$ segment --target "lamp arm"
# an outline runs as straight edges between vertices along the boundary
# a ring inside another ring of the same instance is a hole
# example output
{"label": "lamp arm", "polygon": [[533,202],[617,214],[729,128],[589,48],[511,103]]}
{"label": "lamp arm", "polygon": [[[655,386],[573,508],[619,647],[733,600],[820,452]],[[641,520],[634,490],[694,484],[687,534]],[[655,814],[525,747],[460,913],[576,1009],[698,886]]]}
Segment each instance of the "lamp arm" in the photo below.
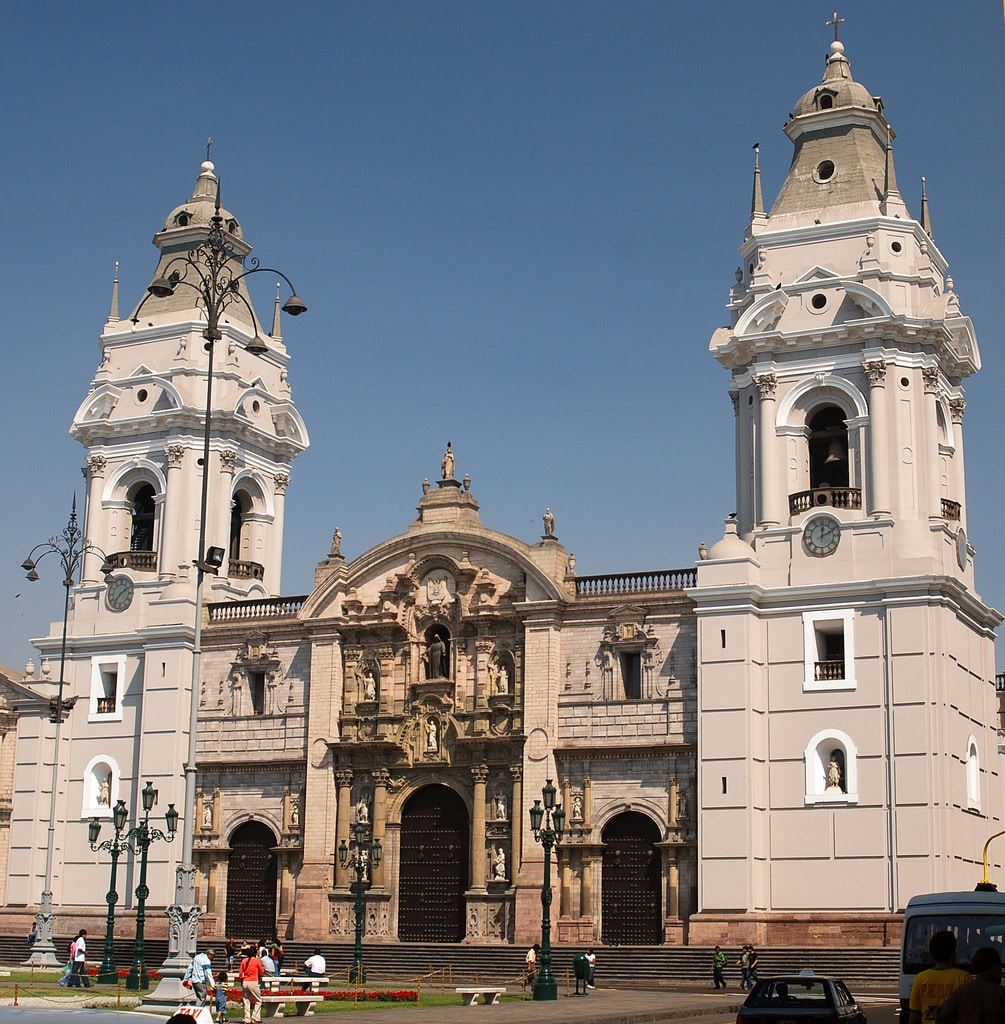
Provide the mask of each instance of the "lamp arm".
{"label": "lamp arm", "polygon": [[988,850],[991,842],[995,839],[1005,834],[1005,829],[991,835],[984,844],[982,856],[983,866],[983,871],[982,884],[989,884],[988,869]]}

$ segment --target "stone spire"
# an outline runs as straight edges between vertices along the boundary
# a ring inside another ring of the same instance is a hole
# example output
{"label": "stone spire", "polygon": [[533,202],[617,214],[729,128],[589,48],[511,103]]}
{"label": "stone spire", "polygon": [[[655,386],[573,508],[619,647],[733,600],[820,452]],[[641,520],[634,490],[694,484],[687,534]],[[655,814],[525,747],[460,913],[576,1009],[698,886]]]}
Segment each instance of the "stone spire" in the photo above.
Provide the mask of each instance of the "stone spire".
{"label": "stone spire", "polygon": [[281,326],[281,304],[280,293],[281,285],[278,281],[276,285],[277,292],[275,300],[272,328],[270,335],[271,339],[276,342],[282,342]]}
{"label": "stone spire", "polygon": [[922,175],[921,182],[920,223],[925,232],[934,240],[931,224],[926,189],[926,179]]}
{"label": "stone spire", "polygon": [[120,321],[119,310],[119,278],[118,274],[119,268],[119,262],[116,260],[110,308],[108,319],[108,323],[114,323]]}
{"label": "stone spire", "polygon": [[748,236],[753,233],[753,227],[756,222],[762,222],[766,219],[759,163],[759,144],[755,143],[752,148],[754,152],[754,164],[750,219],[748,223]]}

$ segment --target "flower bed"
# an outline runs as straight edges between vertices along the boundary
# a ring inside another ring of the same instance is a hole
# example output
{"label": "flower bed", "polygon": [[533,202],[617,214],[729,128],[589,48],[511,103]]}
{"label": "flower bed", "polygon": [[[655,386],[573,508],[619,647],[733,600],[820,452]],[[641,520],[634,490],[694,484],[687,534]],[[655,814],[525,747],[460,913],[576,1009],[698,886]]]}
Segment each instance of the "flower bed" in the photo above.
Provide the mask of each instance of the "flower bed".
{"label": "flower bed", "polygon": [[[314,992],[302,988],[286,992],[271,993],[275,995],[289,996],[291,1000],[300,995],[318,994],[325,1001],[354,1002],[418,1002],[418,992],[414,990],[375,990],[353,989],[329,990]],[[243,999],[242,990],[238,988],[228,990],[227,997],[228,1002],[240,1003]]]}

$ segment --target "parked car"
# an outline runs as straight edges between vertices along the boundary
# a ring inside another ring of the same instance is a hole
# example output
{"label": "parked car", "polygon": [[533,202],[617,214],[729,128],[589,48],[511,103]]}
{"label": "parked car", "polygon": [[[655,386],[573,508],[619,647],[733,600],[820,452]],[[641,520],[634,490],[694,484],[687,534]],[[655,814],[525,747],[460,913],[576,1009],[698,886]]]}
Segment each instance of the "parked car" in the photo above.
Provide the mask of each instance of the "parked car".
{"label": "parked car", "polygon": [[796,975],[782,976],[762,979],[756,983],[737,1015],[736,1024],[867,1024],[867,1019],[844,983],[838,979],[806,971]]}

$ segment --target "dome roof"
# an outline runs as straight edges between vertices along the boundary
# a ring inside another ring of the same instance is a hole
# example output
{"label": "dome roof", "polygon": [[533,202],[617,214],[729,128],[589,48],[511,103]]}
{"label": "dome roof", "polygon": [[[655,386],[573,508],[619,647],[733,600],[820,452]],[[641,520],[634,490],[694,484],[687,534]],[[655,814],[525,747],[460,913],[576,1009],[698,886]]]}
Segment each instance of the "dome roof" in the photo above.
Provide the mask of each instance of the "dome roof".
{"label": "dome roof", "polygon": [[844,54],[844,46],[838,39],[831,43],[822,83],[805,93],[794,106],[791,117],[795,118],[827,109],[846,107],[863,107],[870,110],[881,110],[881,100],[872,96],[866,87],[854,81],[851,74],[850,63]]}
{"label": "dome roof", "polygon": [[[181,228],[196,227],[208,227],[215,212],[219,189],[219,181],[214,172],[216,168],[211,161],[207,160],[202,163],[200,173],[193,195],[183,204],[172,210],[165,222],[163,230],[168,231]],[[241,229],[235,217],[228,211],[221,207],[220,212],[225,230],[234,237],[242,238]]]}
{"label": "dome roof", "polygon": [[725,522],[724,536],[708,551],[708,560],[725,559],[755,558],[755,554],[751,545],[738,536],[737,520],[731,516]]}

